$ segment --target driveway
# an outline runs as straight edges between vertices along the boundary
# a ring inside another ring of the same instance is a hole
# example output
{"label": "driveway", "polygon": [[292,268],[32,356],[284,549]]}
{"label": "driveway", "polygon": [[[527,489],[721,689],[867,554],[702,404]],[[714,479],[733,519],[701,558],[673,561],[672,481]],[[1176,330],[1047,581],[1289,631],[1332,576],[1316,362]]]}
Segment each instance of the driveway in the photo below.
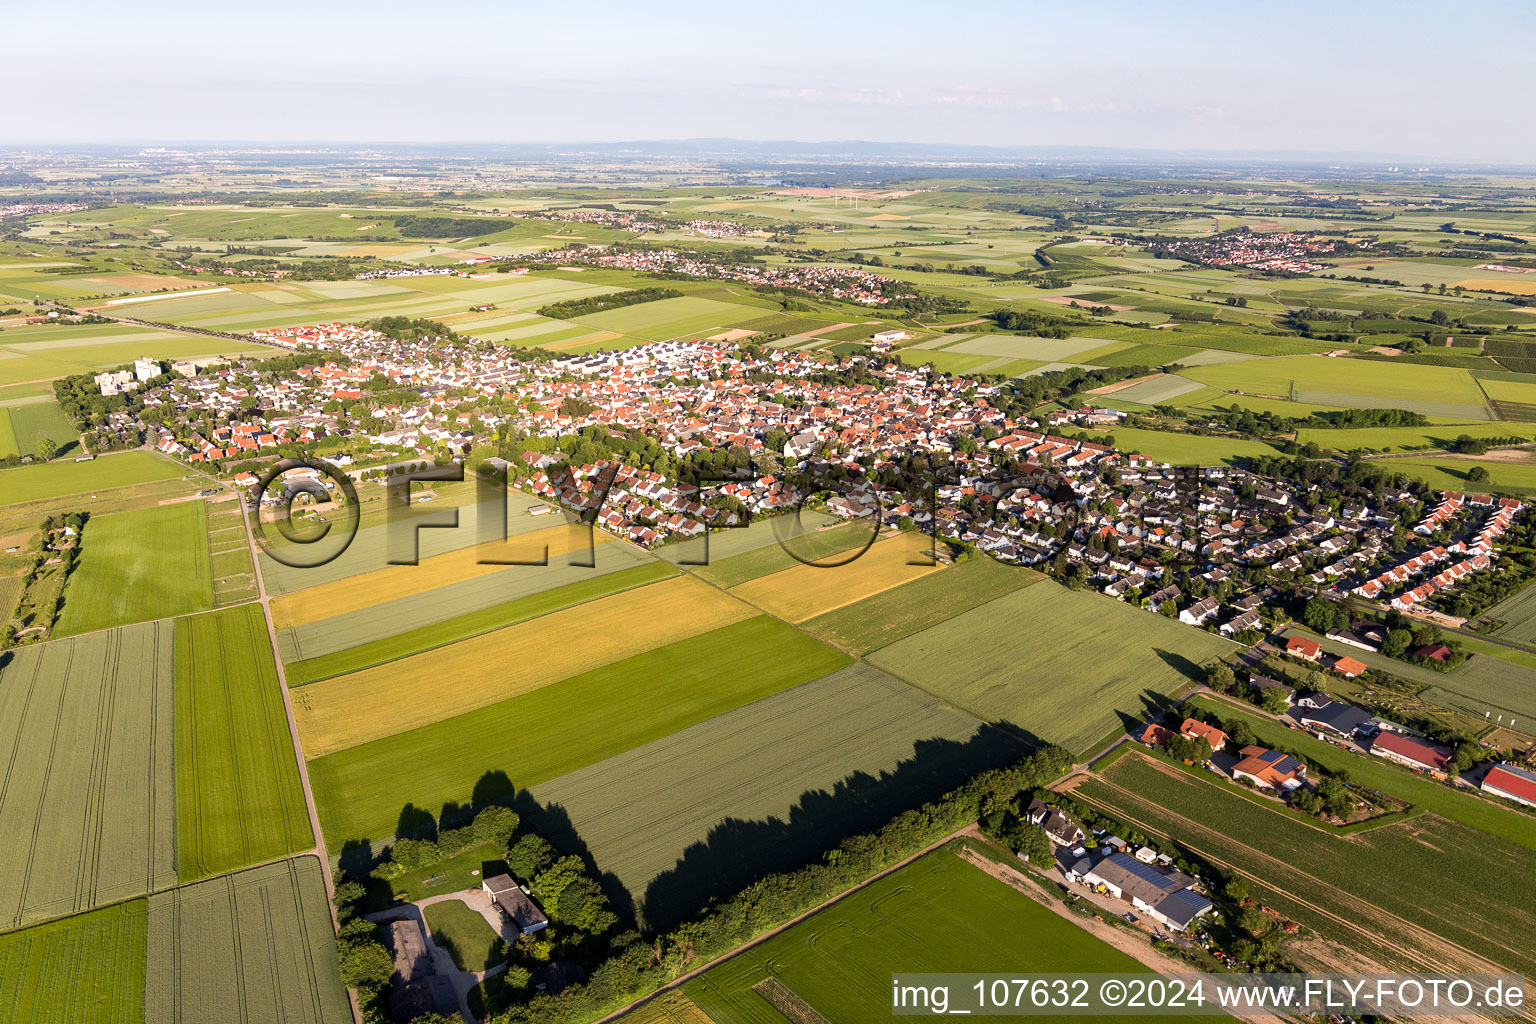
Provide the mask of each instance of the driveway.
{"label": "driveway", "polygon": [[520,933],[510,922],[506,921],[482,889],[476,888],[426,898],[417,902],[398,905],[366,916],[367,920],[380,924],[398,920],[414,920],[422,930],[436,973],[449,978],[453,985],[459,1004],[459,1012],[472,1024],[479,1020],[470,1012],[467,1000],[468,993],[479,983],[506,970],[506,961],[481,972],[461,971],[447,951],[436,945],[423,911],[434,904],[449,901],[461,902],[481,915],[490,927],[510,945],[520,937]]}

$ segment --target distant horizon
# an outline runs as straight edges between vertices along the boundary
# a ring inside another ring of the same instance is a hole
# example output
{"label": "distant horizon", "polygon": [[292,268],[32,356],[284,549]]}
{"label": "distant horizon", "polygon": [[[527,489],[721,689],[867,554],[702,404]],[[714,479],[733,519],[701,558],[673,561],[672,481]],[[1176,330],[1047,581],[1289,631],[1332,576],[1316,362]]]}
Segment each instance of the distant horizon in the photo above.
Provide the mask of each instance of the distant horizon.
{"label": "distant horizon", "polygon": [[467,139],[861,138],[887,144],[918,137],[935,145],[1084,146],[1163,151],[1366,153],[1461,165],[1536,165],[1526,69],[1536,42],[1536,9],[1517,0],[1474,0],[1453,12],[1424,0],[1234,7],[1203,0],[1156,8],[1112,0],[1088,10],[985,1],[948,15],[919,0],[891,0],[877,8],[787,0],[770,10],[730,10],[692,0],[657,0],[643,9],[597,0],[580,11],[469,0],[437,15],[403,0],[344,0],[322,5],[272,0],[256,12],[161,0],[144,7],[80,0],[69,21],[87,30],[63,33],[49,8],[25,4],[9,14],[10,38],[58,43],[15,47],[0,68],[0,84],[13,98],[5,130],[13,140],[327,140],[339,146],[395,138],[437,145]]}

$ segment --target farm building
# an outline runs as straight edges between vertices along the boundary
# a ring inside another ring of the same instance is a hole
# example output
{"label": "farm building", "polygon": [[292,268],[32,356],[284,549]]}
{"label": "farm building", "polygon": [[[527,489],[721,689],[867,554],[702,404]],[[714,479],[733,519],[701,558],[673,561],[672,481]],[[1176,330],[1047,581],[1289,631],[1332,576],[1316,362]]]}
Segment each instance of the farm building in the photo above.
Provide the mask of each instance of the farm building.
{"label": "farm building", "polygon": [[1346,703],[1332,701],[1320,695],[1311,701],[1312,706],[1303,709],[1299,717],[1301,724],[1316,729],[1330,731],[1344,737],[1351,737],[1358,732],[1368,734],[1375,731],[1372,715],[1360,708]]}
{"label": "farm building", "polygon": [[1081,858],[1068,872],[1090,886],[1101,887],[1118,899],[1128,900],[1134,907],[1175,930],[1182,930],[1199,917],[1215,909],[1212,901],[1191,889],[1196,879],[1178,870],[1144,862],[1122,852],[1115,852],[1090,865],[1091,855]]}
{"label": "farm building", "polygon": [[1536,772],[1509,764],[1500,764],[1490,769],[1480,786],[1483,792],[1531,807],[1536,807]]}
{"label": "farm building", "polygon": [[547,927],[548,919],[531,898],[510,875],[502,874],[483,881],[482,888],[494,903],[519,929],[523,935],[530,935]]}
{"label": "farm building", "polygon": [[415,920],[390,921],[385,940],[394,954],[395,969],[391,979],[392,989],[389,998],[391,1016],[398,1020],[410,1020],[429,1013],[450,1015],[458,1012],[458,998],[450,978],[436,972],[420,923]]}
{"label": "farm building", "polygon": [[1259,787],[1289,791],[1294,790],[1303,784],[1306,771],[1305,764],[1286,754],[1255,745],[1242,748],[1242,758],[1231,770],[1234,778],[1244,779]]}
{"label": "farm building", "polygon": [[1453,753],[1450,749],[1396,733],[1382,731],[1372,742],[1370,753],[1405,766],[1443,776]]}

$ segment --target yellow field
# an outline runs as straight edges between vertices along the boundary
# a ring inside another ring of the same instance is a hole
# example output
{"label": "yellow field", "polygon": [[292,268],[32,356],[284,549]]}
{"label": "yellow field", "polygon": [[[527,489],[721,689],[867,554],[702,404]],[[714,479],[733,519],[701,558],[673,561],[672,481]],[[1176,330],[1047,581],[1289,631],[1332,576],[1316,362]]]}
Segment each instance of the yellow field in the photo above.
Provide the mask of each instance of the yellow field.
{"label": "yellow field", "polygon": [[1461,287],[1473,290],[1490,290],[1512,294],[1527,295],[1536,294],[1536,281],[1522,276],[1510,275],[1506,277],[1494,278],[1483,278],[1466,280],[1456,283]]}
{"label": "yellow field", "polygon": [[674,990],[656,998],[622,1017],[623,1024],[714,1024],[713,1020],[688,997]]}
{"label": "yellow field", "polygon": [[313,758],[375,739],[423,726],[525,693],[624,658],[754,616],[757,610],[692,577],[682,576],[593,601],[447,646],[338,678],[293,688],[292,695],[306,758]]}
{"label": "yellow field", "polygon": [[420,565],[397,565],[287,594],[272,600],[272,613],[277,629],[290,628],[500,571],[507,566],[478,564],[481,558],[534,560],[542,557],[547,544],[549,559],[586,548],[590,540],[593,545],[611,543],[615,538],[600,531],[563,524],[509,538],[504,542],[474,546],[420,560]]}
{"label": "yellow field", "polygon": [[789,622],[800,622],[941,570],[941,566],[911,565],[906,563],[925,558],[931,548],[931,539],[922,534],[906,533],[877,541],[860,557],[845,565],[825,568],[800,564],[736,586],[729,592]]}

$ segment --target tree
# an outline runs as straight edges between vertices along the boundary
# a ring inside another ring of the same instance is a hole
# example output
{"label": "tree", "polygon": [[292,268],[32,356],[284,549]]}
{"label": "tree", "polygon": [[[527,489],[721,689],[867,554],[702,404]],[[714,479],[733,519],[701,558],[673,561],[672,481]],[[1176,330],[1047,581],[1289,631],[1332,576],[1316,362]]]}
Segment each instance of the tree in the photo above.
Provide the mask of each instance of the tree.
{"label": "tree", "polygon": [[38,454],[43,461],[51,461],[57,453],[58,449],[58,444],[51,437],[43,437],[38,444]]}
{"label": "tree", "polygon": [[1402,657],[1412,639],[1412,633],[1405,629],[1392,629],[1387,634],[1382,647],[1382,653],[1390,657]]}
{"label": "tree", "polygon": [[1316,597],[1309,601],[1303,611],[1303,621],[1316,632],[1327,633],[1337,626],[1340,613],[1338,605],[1332,601],[1321,597]]}
{"label": "tree", "polygon": [[340,974],[346,987],[366,991],[376,990],[388,984],[394,969],[393,958],[386,947],[375,941],[344,943],[339,950]]}
{"label": "tree", "polygon": [[1225,693],[1230,692],[1235,685],[1236,681],[1235,675],[1230,665],[1223,661],[1215,660],[1206,665],[1206,683],[1211,689]]}
{"label": "tree", "polygon": [[1282,688],[1277,686],[1263,689],[1260,702],[1262,709],[1273,714],[1281,714],[1287,710],[1289,702]]}
{"label": "tree", "polygon": [[514,875],[523,879],[532,879],[546,869],[555,860],[555,853],[552,846],[545,840],[536,834],[528,833],[519,838],[508,852],[506,859],[508,866]]}
{"label": "tree", "polygon": [[1483,482],[1489,480],[1489,471],[1483,466],[1479,465],[1471,468],[1467,474],[1467,480],[1474,482]]}
{"label": "tree", "polygon": [[1018,853],[1038,867],[1049,867],[1054,859],[1053,843],[1042,827],[1032,825],[1023,829],[1019,837]]}

